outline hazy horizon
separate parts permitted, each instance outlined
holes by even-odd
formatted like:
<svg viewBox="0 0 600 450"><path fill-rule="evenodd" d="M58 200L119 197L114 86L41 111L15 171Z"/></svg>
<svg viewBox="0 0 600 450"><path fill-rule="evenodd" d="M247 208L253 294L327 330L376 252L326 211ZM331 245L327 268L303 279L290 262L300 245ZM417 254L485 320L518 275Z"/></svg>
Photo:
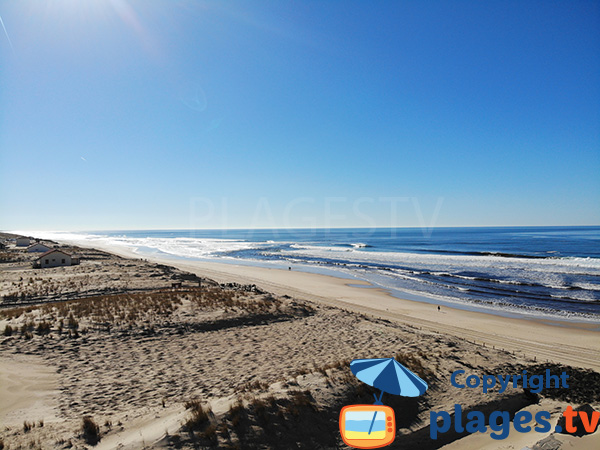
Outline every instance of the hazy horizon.
<svg viewBox="0 0 600 450"><path fill-rule="evenodd" d="M163 228L113 229L47 230L34 229L4 230L0 230L0 232L16 234L23 233L74 233L117 232L133 232L138 231L161 232L210 231L273 231L288 230L292 231L296 230L300 231L347 230L385 230L389 229L408 230L417 230L424 229L428 230L445 229L485 229L504 228L508 229L529 228L598 228L600 225L595 224L589 225L505 225L497 226L493 225L485 226L443 226L423 227L417 226L395 227L362 227L358 226L336 227L284 227L280 228L268 227L244 228Z"/></svg>

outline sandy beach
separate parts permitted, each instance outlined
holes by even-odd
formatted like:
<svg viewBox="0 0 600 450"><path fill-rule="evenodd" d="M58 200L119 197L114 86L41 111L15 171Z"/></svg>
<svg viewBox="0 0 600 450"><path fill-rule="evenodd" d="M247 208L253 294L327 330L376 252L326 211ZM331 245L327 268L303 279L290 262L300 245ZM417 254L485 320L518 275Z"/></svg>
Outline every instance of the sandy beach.
<svg viewBox="0 0 600 450"><path fill-rule="evenodd" d="M551 323L478 313L400 299L356 281L294 271L171 259L143 259L120 247L91 250L78 247L82 265L40 270L29 269L22 261L4 266L0 280L6 292L16 288L19 279L53 278L56 292L67 294L66 302L54 296L43 302L35 289L28 290L35 302L2 309L0 346L0 423L3 448L343 448L337 422L342 405L372 403L373 389L357 380L349 370L349 360L360 358L394 357L431 384L427 393L420 399L386 396L385 402L396 410L398 431L392 448L534 448L539 441L554 442L554 448L592 448L598 445L598 432L580 438L553 432L512 433L500 442L485 433L468 434L449 431L436 440L430 439L430 411L451 411L457 402L466 411L549 411L553 426L567 406L588 403L599 409L600 335L596 326L573 322ZM566 367L573 382L569 391L546 389L537 395L512 387L503 392L453 388L449 378L456 369L479 375L490 373L518 373L525 368L532 374ZM85 290L77 283L82 300L71 297L66 285L85 276ZM97 426L90 431L81 425L87 416Z"/></svg>
<svg viewBox="0 0 600 450"><path fill-rule="evenodd" d="M451 335L518 353L530 358L536 358L543 362L547 360L600 371L600 324L580 322L537 319L518 319L445 307L438 313L435 305L393 297L388 291L371 287L361 280L352 280L292 270L272 269L252 266L179 260L172 258L149 258L158 263L167 264L221 282L233 281L244 284L254 283L271 292L283 295L287 294L335 307L407 324L431 331ZM140 258L137 254L125 248L113 246L103 249L129 258Z"/></svg>
<svg viewBox="0 0 600 450"><path fill-rule="evenodd" d="M600 325L581 323L507 318L496 315L473 312L447 307L438 312L435 305L399 299L380 289L371 288L364 282L346 280L317 274L225 264L197 263L173 263L177 267L198 274L204 274L216 280L234 280L238 282L253 282L272 292L281 294L286 293L336 307L418 327L425 330L451 335L472 341L501 348L543 361L547 360L600 371Z"/></svg>

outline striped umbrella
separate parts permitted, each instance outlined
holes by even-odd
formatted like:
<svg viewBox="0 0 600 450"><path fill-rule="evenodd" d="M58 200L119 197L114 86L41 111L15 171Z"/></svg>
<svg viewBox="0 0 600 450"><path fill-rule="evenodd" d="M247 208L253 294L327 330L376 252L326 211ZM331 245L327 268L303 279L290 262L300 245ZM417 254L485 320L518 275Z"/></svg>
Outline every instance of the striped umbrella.
<svg viewBox="0 0 600 450"><path fill-rule="evenodd" d="M353 360L350 364L351 371L358 379L380 390L382 394L375 404L381 404L381 398L384 392L395 395L399 395L409 397L414 397L422 395L428 388L428 384L393 358L380 358L378 359L363 359Z"/></svg>
<svg viewBox="0 0 600 450"><path fill-rule="evenodd" d="M350 364L351 371L358 379L382 391L378 399L374 393L375 405L382 405L381 400L384 392L391 394L409 397L416 397L422 395L428 388L428 384L393 358L381 358L379 359L363 359L353 360ZM371 433L377 413L375 412L369 428L369 435Z"/></svg>

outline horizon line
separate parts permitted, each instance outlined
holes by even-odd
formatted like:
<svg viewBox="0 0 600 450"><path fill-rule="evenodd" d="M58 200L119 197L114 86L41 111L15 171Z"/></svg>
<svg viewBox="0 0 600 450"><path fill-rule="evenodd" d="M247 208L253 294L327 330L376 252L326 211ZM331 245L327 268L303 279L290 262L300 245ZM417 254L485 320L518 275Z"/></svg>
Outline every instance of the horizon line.
<svg viewBox="0 0 600 450"><path fill-rule="evenodd" d="M588 224L586 225L477 225L455 226L434 226L430 227L416 226L395 226L359 227L354 226L340 227L261 227L247 228L241 227L219 228L126 228L120 229L116 228L106 229L84 230L0 230L0 232L15 234L27 232L48 232L71 233L91 232L128 231L232 231L255 230L345 230L354 229L367 230L390 229L427 229L431 230L438 229L477 228L529 228L533 227L542 228L547 228L600 227L600 224Z"/></svg>

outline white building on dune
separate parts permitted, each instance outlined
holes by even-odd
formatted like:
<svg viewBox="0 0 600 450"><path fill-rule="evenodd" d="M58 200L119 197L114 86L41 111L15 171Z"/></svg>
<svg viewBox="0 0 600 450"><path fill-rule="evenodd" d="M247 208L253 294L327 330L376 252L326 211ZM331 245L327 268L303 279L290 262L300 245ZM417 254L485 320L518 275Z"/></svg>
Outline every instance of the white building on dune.
<svg viewBox="0 0 600 450"><path fill-rule="evenodd" d="M78 264L79 262L78 258L73 258L72 256L65 252L57 249L53 249L43 254L36 259L33 264L35 268L47 268L65 266L70 266L74 264Z"/></svg>
<svg viewBox="0 0 600 450"><path fill-rule="evenodd" d="M28 253L29 252L40 252L44 253L50 251L52 248L44 244L38 242L31 245L27 248Z"/></svg>

